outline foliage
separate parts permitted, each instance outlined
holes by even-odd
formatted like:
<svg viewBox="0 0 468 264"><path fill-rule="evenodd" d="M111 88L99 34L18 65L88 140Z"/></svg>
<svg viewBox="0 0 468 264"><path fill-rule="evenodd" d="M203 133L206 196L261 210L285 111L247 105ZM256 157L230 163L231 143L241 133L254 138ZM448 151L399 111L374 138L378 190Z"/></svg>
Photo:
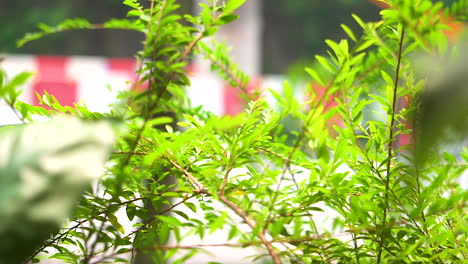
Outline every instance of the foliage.
<svg viewBox="0 0 468 264"><path fill-rule="evenodd" d="M269 105L263 98L248 94L244 88L248 78L228 60L222 46L202 44L201 40L216 33L218 27L235 19L233 12L244 0L214 1L201 5L203 9L198 16L173 14L178 5L176 0L151 1L150 8L145 8L136 0L125 0L131 19L125 20L124 28L136 28L145 34L144 48L137 55L141 66L138 73L149 88L142 92L131 91L121 95L121 101L108 116L124 119L128 131L118 138L106 172L101 179L102 192L87 192L79 204L71 225L49 240L37 252L53 252L52 257L71 263L111 263L128 261L123 254L130 254L130 260L138 251L150 255L154 263L182 263L196 254L203 253L202 245L185 245L184 238L192 234L203 238L218 230L228 230L228 237L219 245L256 247L263 250L254 260L268 257L274 263L462 263L467 261L468 222L466 217L468 194L457 182L467 168L468 154L466 149L450 153L442 144L428 148L425 163L416 163L415 145L401 143L404 135L420 135L420 97L424 97L424 88L431 84L430 74L418 75L412 59L417 55L453 58L460 50L456 43L450 46L445 34L444 16L466 16L462 0L451 8L426 0L387 0L391 8L382 11L382 21L366 22L353 15L363 34L354 34L350 27L342 26L350 39L326 42L330 49L326 56L316 56L317 63L305 70L315 82L308 89L309 100L301 102L294 98L292 88L286 83L283 91L271 91L277 105ZM184 68L194 52L202 53L213 65L213 69L244 93L247 103L244 113L233 117L218 117L199 108L191 108L183 94L190 81ZM52 113L63 113L84 119L95 119L104 115L88 112L84 106L73 108L61 107L51 95L41 97ZM11 107L16 107L23 117L45 112L15 101ZM131 231L125 229L116 214L121 208L130 220L139 219ZM281 124L287 118L300 124L298 130L287 133ZM67 27L74 28L92 24L81 20L70 20ZM324 108L329 96L333 96L338 106ZM337 117L342 121L332 127L330 120ZM326 89L323 95L316 91L317 84ZM325 224L323 215L328 215L331 226ZM187 27L180 22L185 19L193 25ZM43 28L42 35L51 28ZM437 70L445 66L437 63Z"/></svg>

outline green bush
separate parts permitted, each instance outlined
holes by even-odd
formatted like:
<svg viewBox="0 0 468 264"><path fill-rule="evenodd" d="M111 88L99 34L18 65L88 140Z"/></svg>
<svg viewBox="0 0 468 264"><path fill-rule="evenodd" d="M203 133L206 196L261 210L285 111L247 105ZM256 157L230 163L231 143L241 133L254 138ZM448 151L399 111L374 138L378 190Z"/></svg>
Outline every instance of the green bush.
<svg viewBox="0 0 468 264"><path fill-rule="evenodd" d="M148 82L149 88L143 92L124 92L110 114L93 113L78 105L74 108L62 107L49 94L43 97L43 103L53 109L47 112L14 100L8 100L25 121L31 120L33 114L58 115L62 113L83 119L100 119L105 117L123 120L127 129L118 138L104 174L100 181L104 194L88 191L80 201L70 224L45 242L30 259L37 260L36 254L56 249L51 257L70 263L103 263L126 262L121 254L143 252L156 263L168 262L181 263L202 251L199 245L185 245L182 239L190 234L202 238L218 230L227 230L228 236L220 245L260 247L266 253L253 257L275 263L465 263L468 259L467 240L468 220L466 216L468 193L457 182L467 167L468 154L466 150L448 153L438 135L428 134L435 143L422 149L417 143L426 131L433 129L427 103L434 98L423 89L438 80L431 79L432 74L416 74L415 57L435 57L433 70L444 74L444 65L438 59L455 57L464 52L463 43L450 44L444 32L446 17L451 16L454 20L466 18L466 1L461 0L449 7L426 0L388 0L392 7L381 12L383 20L365 23L356 15L352 15L363 31L358 34L343 26L349 38L337 42L325 40L330 49L327 56L317 56L317 64L305 69L314 84L308 87L309 100L301 103L293 97L292 88L286 83L281 92L269 91L277 101L275 106L268 105L263 98L247 92L248 78L229 59L224 45L201 42L204 38L215 34L219 27L236 19L233 13L244 0L210 1L197 16L176 14L177 0L150 1L150 8L145 8L136 0L124 0L124 4L130 7L127 19L112 20L102 25L96 25L81 19L69 20L55 27L42 25L40 32L28 34L20 44L54 33L70 29L122 28L140 31L145 35L144 47L137 55L141 82ZM245 112L237 116L218 117L200 108L189 107L184 91L190 83L184 68L195 52L212 62L212 68L239 90L246 100ZM125 230L114 213L123 208L130 219L141 218L132 231ZM297 131L286 131L281 123L286 119L299 124ZM398 140L405 135L416 135L411 145L401 145ZM455 123L466 121L465 114L442 125L448 129ZM331 227L327 229L317 216L330 215ZM338 106L325 109L323 104L331 95ZM204 220L191 218L181 209L193 211ZM325 88L325 94L320 95L313 89L319 85ZM338 118L340 125L331 125L330 118ZM168 244L170 236L176 240L176 244ZM441 108L451 102L441 100Z"/></svg>

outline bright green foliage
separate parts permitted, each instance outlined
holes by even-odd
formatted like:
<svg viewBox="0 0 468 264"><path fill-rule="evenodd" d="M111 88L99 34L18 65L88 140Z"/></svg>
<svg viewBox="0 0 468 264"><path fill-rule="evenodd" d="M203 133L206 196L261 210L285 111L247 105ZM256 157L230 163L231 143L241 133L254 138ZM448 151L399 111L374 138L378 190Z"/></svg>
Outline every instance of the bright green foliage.
<svg viewBox="0 0 468 264"><path fill-rule="evenodd" d="M220 43L213 42L211 47L202 42L199 43L200 49L197 51L204 56L207 60L211 61L211 71L218 72L221 77L229 83L232 87L236 87L241 90L243 96L249 96L247 89L249 82L250 78L240 70L236 64L231 60L228 54L229 48L226 46Z"/></svg>
<svg viewBox="0 0 468 264"><path fill-rule="evenodd" d="M21 93L21 91L17 88L20 86L24 84L32 75L32 73L28 72L24 72L17 75L12 78L12 80L6 81L6 74L2 71L4 70L0 69L0 98L4 99L7 104L11 107L12 107L12 109L16 102L18 97Z"/></svg>
<svg viewBox="0 0 468 264"><path fill-rule="evenodd" d="M277 263L464 263L468 258L467 241L468 221L466 217L468 193L456 183L467 168L468 156L466 149L448 152L444 144L430 146L425 164L415 163L414 145L401 145L401 135L422 134L418 129L420 103L418 99L432 80L426 75L418 75L412 58L419 56L454 57L459 44L449 44L440 17L451 13L454 19L467 16L461 10L462 0L451 9L427 0L388 0L393 8L382 11L382 21L366 22L353 15L363 34L352 32L348 26L341 26L350 38L339 41L325 40L330 49L327 56L316 56L317 63L306 69L314 84L309 86L310 101L300 102L294 98L292 88L286 82L283 91L271 91L277 105L272 107L262 99L249 95L245 88L248 78L228 58L224 46L201 44L203 38L215 34L219 26L235 19L234 11L244 0L214 1L202 5L201 14L180 16L174 13L178 6L175 0L150 1L150 8L144 8L137 0L127 0L123 3L130 7L129 16L136 20L109 24L140 30L146 37L143 50L138 54L141 80L149 83L149 89L143 92L127 92L120 96L123 100L108 116L124 119L128 132L119 137L106 172L101 179L104 195L89 191L80 202L72 225L53 238L37 252L53 247L57 252L53 257L72 263L94 263L125 262L121 254L143 252L149 255L155 263L181 263L203 250L197 245L184 245L184 238L191 234L203 238L220 229L229 231L227 239L234 246L253 246L264 251L256 260L266 257ZM190 108L184 93L190 82L184 69L195 50L212 62L212 68L242 92L247 101L244 113L234 117L217 117L198 108ZM56 112L94 120L104 115L89 112L83 105L73 109L60 106L49 94L42 101ZM126 230L114 213L123 208L129 219L141 219L132 230ZM15 103L24 119L43 112L23 103ZM333 96L338 105L331 109L323 107L329 96ZM282 124L286 119L300 125L288 132ZM315 91L316 82L326 89L323 96ZM331 119L338 118L343 124L331 126ZM72 22L71 29L90 24ZM325 224L323 215L328 215L330 226ZM193 25L186 26L180 22L184 19ZM196 219L188 214L188 209L197 215ZM403 98L410 103L402 106Z"/></svg>

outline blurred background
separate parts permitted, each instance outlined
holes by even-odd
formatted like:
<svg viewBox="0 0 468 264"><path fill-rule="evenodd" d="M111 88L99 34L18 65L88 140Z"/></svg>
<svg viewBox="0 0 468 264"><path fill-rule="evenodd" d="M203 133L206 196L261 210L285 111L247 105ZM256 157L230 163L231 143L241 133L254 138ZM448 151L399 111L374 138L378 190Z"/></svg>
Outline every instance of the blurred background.
<svg viewBox="0 0 468 264"><path fill-rule="evenodd" d="M53 26L68 18L84 18L95 24L100 24L112 18L124 18L129 10L120 0L0 0L0 54L7 55L2 66L10 77L23 71L30 71L35 73L33 80L24 86L21 100L37 105L36 92L42 93L45 88L64 105L71 105L82 99L92 110L99 111L105 110L110 101L99 100L113 96L105 96L107 87L116 87L127 81L131 81L135 66L131 59L138 50L142 48L143 34L127 30L83 30L69 31L50 35L17 48L16 41L27 33L36 31L37 25L41 23ZM379 20L379 8L373 0L248 0L237 12L240 19L222 27L215 37L232 47L231 54L234 60L244 72L252 77L251 85L263 88L281 89L285 76L304 77L309 80L305 75L304 66L310 66L315 55L326 52L325 39L339 40L346 37L339 24L346 24L358 34L361 30L350 15L354 13L367 21ZM243 108L237 90L229 87L215 74L210 73L209 63L195 56L191 69L196 73L193 77L191 87L186 91L193 105L204 105L205 109L219 115L239 113ZM199 3L207 0L182 0L178 13L199 13ZM303 89L295 86L298 96L303 96ZM140 0L142 4L148 4L147 0ZM116 62L115 58L128 58ZM204 96L208 90L211 98ZM42 55L54 55L52 59Z"/></svg>
<svg viewBox="0 0 468 264"><path fill-rule="evenodd" d="M142 36L138 33L129 31L113 30L78 31L56 34L31 43L21 48L15 48L15 41L26 33L34 31L38 23L54 25L67 18L76 17L83 17L94 23L101 23L112 17L125 17L128 9L118 0L0 0L0 53L17 54L87 55L92 56L121 57L131 57L141 46ZM351 17L351 13L356 13L365 20L377 20L379 16L379 8L367 0L289 0L254 0L248 1L247 5L255 5L255 10L250 10L250 15L256 15L259 30L260 42L258 46L260 59L259 72L265 74L272 74L285 73L291 65L301 65L312 59L314 54L323 53L326 47L323 39L338 40L346 36L339 25L346 24L358 31L357 25ZM182 5L180 12L194 11L197 5L196 0L179 1ZM240 14L243 20L249 19Z"/></svg>

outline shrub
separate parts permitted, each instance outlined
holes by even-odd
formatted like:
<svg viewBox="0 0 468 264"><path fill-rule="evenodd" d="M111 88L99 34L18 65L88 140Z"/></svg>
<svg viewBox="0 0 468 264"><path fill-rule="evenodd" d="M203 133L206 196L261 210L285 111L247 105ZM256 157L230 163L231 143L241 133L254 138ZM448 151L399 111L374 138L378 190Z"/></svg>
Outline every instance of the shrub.
<svg viewBox="0 0 468 264"><path fill-rule="evenodd" d="M70 263L124 262L121 253L145 252L156 263L166 262L177 253L184 252L174 263L181 263L200 252L201 245L183 245L184 237L190 234L202 238L217 230L228 230L228 236L222 245L259 247L266 253L255 257L266 257L275 263L463 263L468 259L466 213L468 194L457 182L465 170L468 154L465 149L450 153L443 143L427 146L422 157L417 143L431 119L424 111L428 107L418 98L428 98L423 88L431 84L430 74L417 75L414 59L416 55L452 58L463 51L462 44L449 42L444 32L448 27L442 23L448 15L454 20L466 18L466 2L460 0L450 8L427 0L388 0L389 8L382 11L382 21L366 22L352 15L363 31L358 34L342 25L349 38L338 42L325 40L331 50L324 56L316 56L317 63L305 69L314 84L308 87L309 101L301 102L294 98L292 88L286 83L282 91L257 91L272 94L277 105L270 105L262 98L245 91L250 80L229 59L224 46L200 41L216 32L219 27L237 18L233 13L244 0L214 1L202 5L203 11L197 16L176 14L177 0L150 1L150 7L143 7L137 0L125 0L131 19L115 19L98 26L80 19L71 19L55 27L42 25L40 32L26 35L20 44L58 31L87 28L127 28L145 33L144 47L138 54L140 83L148 82L148 90L124 92L110 114L93 113L78 105L74 108L63 108L48 94L42 102L51 108L47 115L64 114L84 119L98 119L105 116L124 121L127 130L118 137L105 174L100 181L102 193L88 191L80 201L70 225L48 240L36 253L51 247L59 252L52 256ZM245 111L241 115L219 117L188 104L184 92L190 83L184 68L195 52L212 61L212 68L239 90L246 100ZM132 231L124 230L115 213L120 209L125 210L129 219L140 218ZM15 106L25 120L44 111L16 101ZM287 131L281 123L286 119L299 124L298 129ZM337 106L325 110L323 102L332 95ZM191 217L180 208L189 209L201 219ZM341 122L333 126L327 121L338 116ZM326 214L331 224L329 228L321 221ZM443 72L443 64L436 64L434 71ZM320 85L326 92L318 93L312 88ZM401 140L414 135L414 139L403 144ZM167 244L171 236L176 244Z"/></svg>

